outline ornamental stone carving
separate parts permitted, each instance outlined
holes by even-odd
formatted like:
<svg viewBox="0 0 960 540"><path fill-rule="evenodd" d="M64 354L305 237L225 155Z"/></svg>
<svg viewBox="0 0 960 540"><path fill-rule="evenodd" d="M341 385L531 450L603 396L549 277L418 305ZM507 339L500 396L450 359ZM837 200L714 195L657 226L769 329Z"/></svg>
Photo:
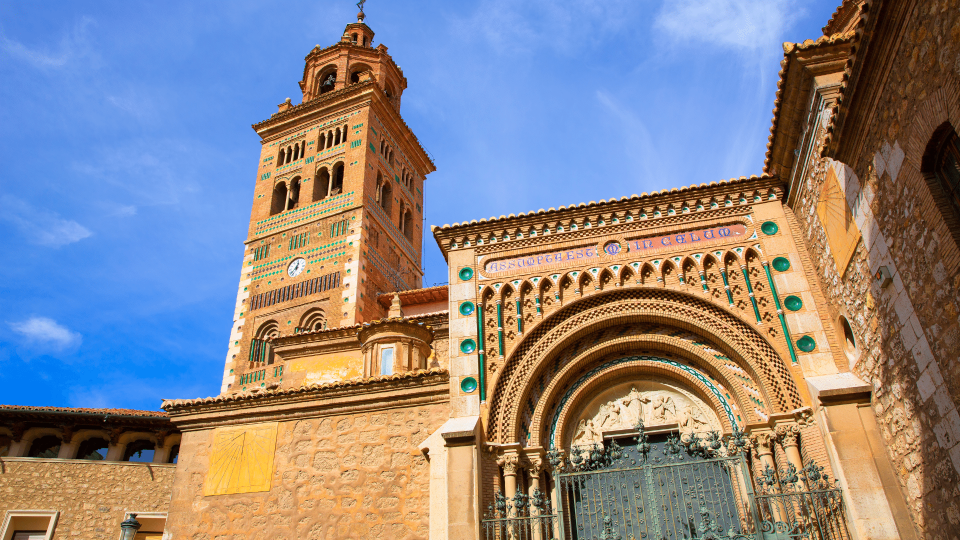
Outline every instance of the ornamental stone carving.
<svg viewBox="0 0 960 540"><path fill-rule="evenodd" d="M712 431L722 431L722 425L711 407L689 391L664 384L645 381L620 386L620 390L604 392L601 397L585 407L574 428L571 442L572 446L599 443L603 441L604 433L634 430L641 421L647 429L674 426L683 434L704 433Z"/></svg>

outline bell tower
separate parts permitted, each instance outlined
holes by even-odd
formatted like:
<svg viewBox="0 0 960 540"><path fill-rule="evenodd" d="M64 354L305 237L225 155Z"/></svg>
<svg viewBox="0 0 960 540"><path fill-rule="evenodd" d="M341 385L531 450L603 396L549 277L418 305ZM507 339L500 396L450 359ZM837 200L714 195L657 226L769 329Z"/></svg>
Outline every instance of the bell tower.
<svg viewBox="0 0 960 540"><path fill-rule="evenodd" d="M383 44L373 45L374 34L361 10L355 23L348 24L338 42L325 48L318 45L307 54L301 82L302 102L294 105L288 97L269 118L252 126L262 141L255 181L251 215L221 393L266 386L282 380L283 366L275 363L270 344L274 337L356 324L385 317L386 311L377 301L378 294L421 287L421 265L424 179L436 167L400 115L401 97L408 81Z"/></svg>

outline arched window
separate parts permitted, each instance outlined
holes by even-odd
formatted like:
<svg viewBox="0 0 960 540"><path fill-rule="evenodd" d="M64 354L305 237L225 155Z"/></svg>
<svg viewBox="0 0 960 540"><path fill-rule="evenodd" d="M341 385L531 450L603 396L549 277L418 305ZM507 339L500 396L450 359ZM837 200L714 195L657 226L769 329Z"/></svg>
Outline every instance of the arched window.
<svg viewBox="0 0 960 540"><path fill-rule="evenodd" d="M39 458L57 458L61 447L61 439L53 434L36 438L32 443L28 453L28 457Z"/></svg>
<svg viewBox="0 0 960 540"><path fill-rule="evenodd" d="M176 443L171 449L170 454L168 458L168 463L175 464L178 462L178 458L180 449L180 445Z"/></svg>
<svg viewBox="0 0 960 540"><path fill-rule="evenodd" d="M288 211L297 207L299 201L300 191L300 177L295 177L290 184L288 202L286 208Z"/></svg>
<svg viewBox="0 0 960 540"><path fill-rule="evenodd" d="M351 41L353 45L357 44L358 39L358 35L357 33L353 33L351 36Z"/></svg>
<svg viewBox="0 0 960 540"><path fill-rule="evenodd" d="M413 243L414 240L413 235L413 220L412 213L408 208L404 214L403 223L403 232L407 240Z"/></svg>
<svg viewBox="0 0 960 540"><path fill-rule="evenodd" d="M377 175L376 184L375 196L375 200L378 204L382 206L381 202L383 182L382 173L378 171Z"/></svg>
<svg viewBox="0 0 960 540"><path fill-rule="evenodd" d="M389 182L384 182L381 189L380 205L384 211L387 215L389 217L391 213L392 201L392 190Z"/></svg>
<svg viewBox="0 0 960 540"><path fill-rule="evenodd" d="M77 459L86 460L93 460L97 461L101 460L105 460L108 452L109 444L107 440L98 437L94 437L81 443L77 455Z"/></svg>
<svg viewBox="0 0 960 540"><path fill-rule="evenodd" d="M398 228L403 234L404 230L404 223L405 207L405 203L402 199L399 204L399 211Z"/></svg>
<svg viewBox="0 0 960 540"><path fill-rule="evenodd" d="M284 211L287 199L287 188L285 183L281 182L275 186L271 203L271 208L270 215L275 215Z"/></svg>
<svg viewBox="0 0 960 540"><path fill-rule="evenodd" d="M323 132L321 132L318 138L318 151L321 151L325 149L325 144L326 134Z"/></svg>
<svg viewBox="0 0 960 540"><path fill-rule="evenodd" d="M320 85L319 92L321 95L334 90L337 78L337 74L336 70L332 70L323 74L320 78Z"/></svg>
<svg viewBox="0 0 960 540"><path fill-rule="evenodd" d="M348 126L345 124L342 129L342 142L345 143L347 142L348 138L347 134Z"/></svg>
<svg viewBox="0 0 960 540"><path fill-rule="evenodd" d="M324 311L320 309L314 309L307 312L301 320L299 328L299 332L308 332L326 329L326 321Z"/></svg>
<svg viewBox="0 0 960 540"><path fill-rule="evenodd" d="M312 201L318 201L328 196L330 187L330 175L328 169L325 167L320 169L318 172L314 183Z"/></svg>
<svg viewBox="0 0 960 540"><path fill-rule="evenodd" d="M367 46L367 37L365 36L363 36L362 40L362 44L363 46Z"/></svg>
<svg viewBox="0 0 960 540"><path fill-rule="evenodd" d="M359 82L360 75L361 71L353 71L351 74L350 78L350 82L351 84L355 84Z"/></svg>
<svg viewBox="0 0 960 540"><path fill-rule="evenodd" d="M334 146L339 145L341 141L341 132L340 128L335 129L334 142Z"/></svg>
<svg viewBox="0 0 960 540"><path fill-rule="evenodd" d="M153 461L155 452L155 444L148 440L137 440L128 444L125 450L123 461L134 462L146 462L148 463Z"/></svg>
<svg viewBox="0 0 960 540"><path fill-rule="evenodd" d="M279 325L275 320L270 320L260 326L258 330L251 346L256 349L256 354L250 355L256 357L257 366L263 363L270 364L274 364L274 353L271 345L268 340L279 336ZM254 366L254 359L251 357L251 366Z"/></svg>
<svg viewBox="0 0 960 540"><path fill-rule="evenodd" d="M955 239L960 243L960 139L954 128L948 121L939 126L928 144L922 160L921 170L922 170L943 218Z"/></svg>
<svg viewBox="0 0 960 540"><path fill-rule="evenodd" d="M344 166L342 162L334 165L333 172L333 180L331 185L330 196L337 195L343 192L344 172Z"/></svg>
<svg viewBox="0 0 960 540"><path fill-rule="evenodd" d="M293 153L292 147L288 146L286 152L286 156L285 163L289 163L292 161Z"/></svg>
<svg viewBox="0 0 960 540"><path fill-rule="evenodd" d="M285 150L282 146L279 150L276 160L277 160L276 165L278 167L284 164Z"/></svg>

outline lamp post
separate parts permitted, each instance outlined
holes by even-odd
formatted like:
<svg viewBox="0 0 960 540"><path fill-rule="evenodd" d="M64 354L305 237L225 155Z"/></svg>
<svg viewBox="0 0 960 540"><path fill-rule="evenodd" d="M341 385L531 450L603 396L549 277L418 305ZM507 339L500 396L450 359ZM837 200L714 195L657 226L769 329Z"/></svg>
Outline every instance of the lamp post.
<svg viewBox="0 0 960 540"><path fill-rule="evenodd" d="M137 514L131 513L128 518L121 523L121 532L122 530L121 540L134 540L135 536L142 524L136 520Z"/></svg>

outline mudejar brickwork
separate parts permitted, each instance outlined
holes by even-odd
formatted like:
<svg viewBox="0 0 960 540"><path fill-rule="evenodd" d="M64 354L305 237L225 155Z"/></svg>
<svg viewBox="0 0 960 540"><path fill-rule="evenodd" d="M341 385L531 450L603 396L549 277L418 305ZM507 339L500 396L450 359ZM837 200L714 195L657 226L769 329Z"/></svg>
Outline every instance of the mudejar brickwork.
<svg viewBox="0 0 960 540"><path fill-rule="evenodd" d="M0 409L0 538L117 537L121 521L138 512L139 537L170 540L370 538L491 539L611 538L824 539L960 538L960 138L960 3L956 0L844 0L816 40L785 44L766 159L759 176L698 180L685 187L614 198L431 227L449 267L449 285L422 289L423 193L434 164L400 114L406 78L360 14L334 45L312 49L305 59L301 104L285 101L271 117L252 126L263 142L220 395L163 401L163 412L75 410L5 406ZM133 467L128 488L116 486L118 467ZM73 486L66 498L55 486Z"/></svg>

